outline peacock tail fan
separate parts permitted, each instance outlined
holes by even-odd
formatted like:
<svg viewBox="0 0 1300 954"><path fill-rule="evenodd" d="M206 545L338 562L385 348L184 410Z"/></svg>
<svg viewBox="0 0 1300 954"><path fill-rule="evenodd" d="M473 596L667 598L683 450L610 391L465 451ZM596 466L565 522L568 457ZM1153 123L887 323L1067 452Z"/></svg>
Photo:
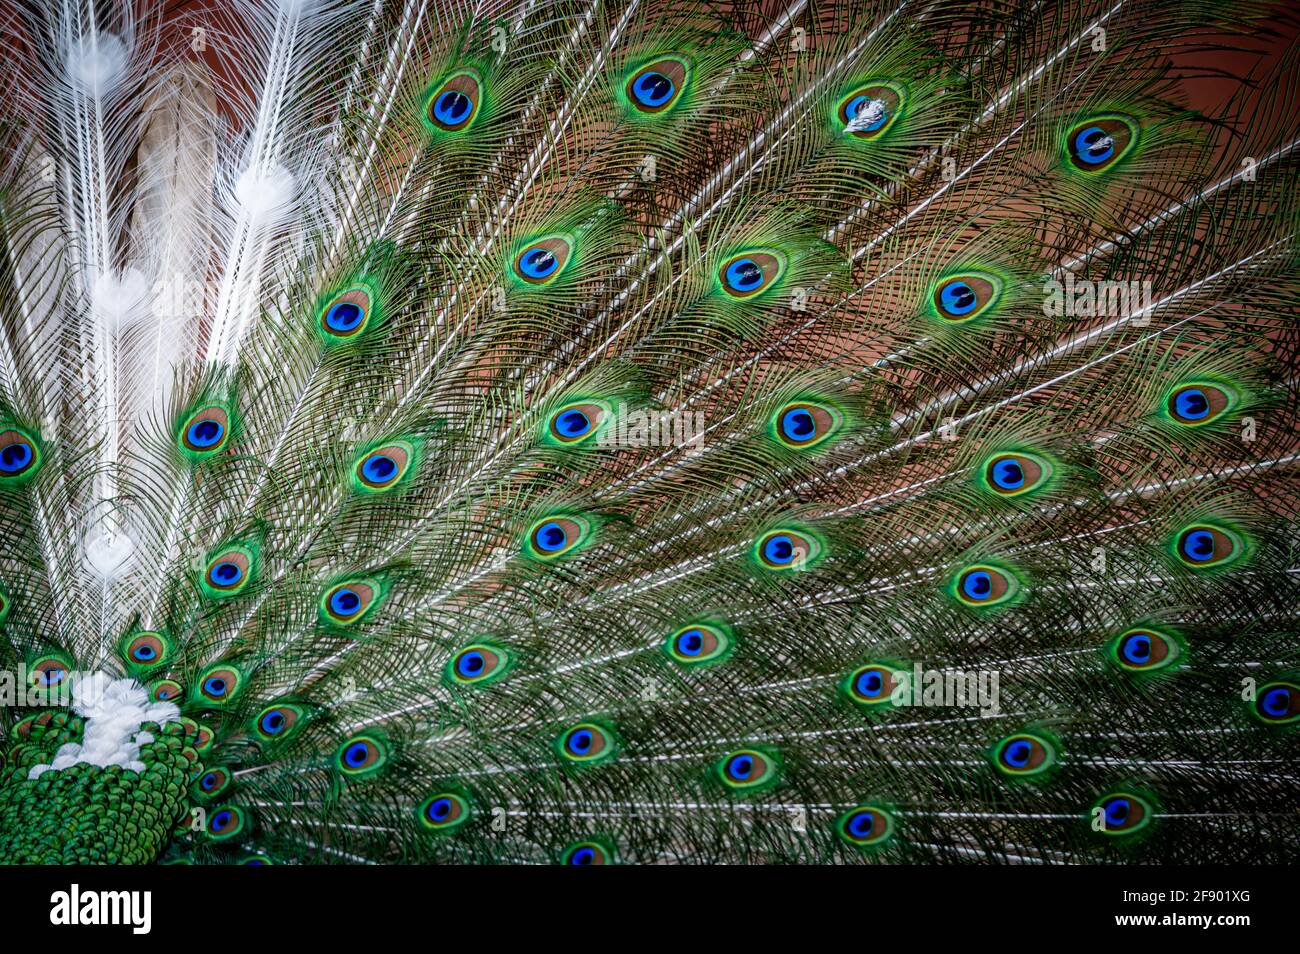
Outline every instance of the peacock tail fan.
<svg viewBox="0 0 1300 954"><path fill-rule="evenodd" d="M1300 854L1296 525L1300 120L1293 101L1300 20L1287 4L1084 0L1030 5L962 0L855 2L240 0L208 10L30 0L4 14L0 224L0 861L271 863L1025 862L1292 861Z"/></svg>

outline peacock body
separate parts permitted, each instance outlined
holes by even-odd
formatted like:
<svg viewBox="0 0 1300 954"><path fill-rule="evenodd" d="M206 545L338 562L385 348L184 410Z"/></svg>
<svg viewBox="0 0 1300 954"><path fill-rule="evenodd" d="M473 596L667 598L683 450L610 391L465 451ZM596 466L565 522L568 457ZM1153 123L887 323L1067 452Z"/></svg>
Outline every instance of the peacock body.
<svg viewBox="0 0 1300 954"><path fill-rule="evenodd" d="M0 692L0 861L17 862L1005 862L1295 860L1300 657L1295 635L1297 123L1295 12L1250 2L696 3L689 0L247 0L180 14L153 3L19 0L6 12L0 228Z"/></svg>

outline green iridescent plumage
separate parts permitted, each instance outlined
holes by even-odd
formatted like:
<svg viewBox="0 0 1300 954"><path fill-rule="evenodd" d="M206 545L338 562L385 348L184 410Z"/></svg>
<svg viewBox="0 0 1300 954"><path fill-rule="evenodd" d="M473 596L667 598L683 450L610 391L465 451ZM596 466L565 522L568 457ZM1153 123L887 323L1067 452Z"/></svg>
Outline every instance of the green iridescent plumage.
<svg viewBox="0 0 1300 954"><path fill-rule="evenodd" d="M32 1L0 42L26 78L0 96L7 151L0 177L0 567L0 862L657 864L662 863L1289 863L1300 854L1300 814L1284 773L1300 753L1295 554L1299 128L1291 95L1300 21L1280 4L882 2L778 5L631 0L441 3L433 16L399 4L231 4L207 58L160 40L210 28L205 12L151 2L120 9Z"/></svg>

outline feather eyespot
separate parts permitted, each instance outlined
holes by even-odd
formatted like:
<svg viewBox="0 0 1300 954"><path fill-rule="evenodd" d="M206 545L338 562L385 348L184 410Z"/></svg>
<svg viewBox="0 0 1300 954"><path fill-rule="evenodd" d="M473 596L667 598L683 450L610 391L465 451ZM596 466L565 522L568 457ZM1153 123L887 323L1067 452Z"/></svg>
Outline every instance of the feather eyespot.
<svg viewBox="0 0 1300 954"><path fill-rule="evenodd" d="M1065 147L1069 163L1077 170L1087 173L1096 173L1109 169L1130 153L1138 140L1138 126L1129 118L1116 115L1108 115L1093 118L1074 125L1066 135Z"/></svg>
<svg viewBox="0 0 1300 954"><path fill-rule="evenodd" d="M592 764L610 760L617 752L617 742L612 733L604 727L594 723L581 723L570 728L560 735L556 743L557 750L561 757L568 761L576 763Z"/></svg>
<svg viewBox="0 0 1300 954"><path fill-rule="evenodd" d="M1282 679L1269 682L1257 688L1252 705L1252 713L1264 723L1272 725L1285 725L1300 722L1300 685L1293 681Z"/></svg>
<svg viewBox="0 0 1300 954"><path fill-rule="evenodd" d="M1181 656L1182 648L1176 639L1149 627L1135 627L1122 632L1108 644L1108 656L1119 668L1132 672L1153 672L1166 668Z"/></svg>
<svg viewBox="0 0 1300 954"><path fill-rule="evenodd" d="M471 818L471 808L467 799L456 792L439 792L426 799L419 808L418 815L421 824L426 830L443 834L451 833L466 823Z"/></svg>
<svg viewBox="0 0 1300 954"><path fill-rule="evenodd" d="M772 288L785 271L785 257L775 251L764 249L754 249L737 254L724 261L718 272L719 280L725 293L735 299L749 299Z"/></svg>
<svg viewBox="0 0 1300 954"><path fill-rule="evenodd" d="M488 643L475 643L463 648L454 655L448 663L444 675L445 681L449 684L471 686L479 686L486 685L505 675L512 663L510 655L504 648Z"/></svg>
<svg viewBox="0 0 1300 954"><path fill-rule="evenodd" d="M166 702L178 700L184 693L183 687L175 680L163 679L152 684L150 688L150 699L155 702Z"/></svg>
<svg viewBox="0 0 1300 954"><path fill-rule="evenodd" d="M609 414L608 408L602 403L591 401L583 401L566 405L552 414L548 426L548 433L553 440L565 445L573 445L582 442L596 434Z"/></svg>
<svg viewBox="0 0 1300 954"><path fill-rule="evenodd" d="M648 115L661 114L673 108L679 100L686 86L690 70L689 65L685 60L675 57L663 57L636 70L628 79L625 86L626 96L636 111Z"/></svg>
<svg viewBox="0 0 1300 954"><path fill-rule="evenodd" d="M860 140L872 140L883 136L894 124L901 114L906 98L903 88L894 83L876 82L860 86L839 101L836 113L844 134Z"/></svg>
<svg viewBox="0 0 1300 954"><path fill-rule="evenodd" d="M952 591L960 602L973 607L990 607L1007 603L1017 597L1020 589L1019 582L1014 575L995 566L981 564L968 567L960 571L955 578Z"/></svg>
<svg viewBox="0 0 1300 954"><path fill-rule="evenodd" d="M1050 739L1033 733L1021 732L1007 737L999 741L992 750L993 764L1002 775L1016 777L1027 777L1041 774L1052 768L1056 761L1056 747Z"/></svg>
<svg viewBox="0 0 1300 954"><path fill-rule="evenodd" d="M727 755L716 764L715 772L724 785L733 790L752 790L775 783L779 777L779 763L773 755L754 749L741 749Z"/></svg>
<svg viewBox="0 0 1300 954"><path fill-rule="evenodd" d="M228 840L239 836L244 830L246 823L246 816L241 808L231 805L227 805L214 810L207 818L206 831L209 838L216 841Z"/></svg>
<svg viewBox="0 0 1300 954"><path fill-rule="evenodd" d="M354 464L352 474L354 487L358 492L367 493L383 492L394 488L408 476L416 456L414 445L407 441L393 441L365 452Z"/></svg>
<svg viewBox="0 0 1300 954"><path fill-rule="evenodd" d="M212 729L205 725L194 723L193 739L191 744L199 757L206 756L211 750L215 742L215 735Z"/></svg>
<svg viewBox="0 0 1300 954"><path fill-rule="evenodd" d="M690 667L704 665L721 661L728 655L731 648L731 639L723 627L702 623L684 627L668 638L664 644L664 650L668 657L678 664Z"/></svg>
<svg viewBox="0 0 1300 954"><path fill-rule="evenodd" d="M842 414L836 408L808 401L799 401L785 405L774 414L774 431L779 441L790 448L807 449L823 443L836 432L842 423Z"/></svg>
<svg viewBox="0 0 1300 954"><path fill-rule="evenodd" d="M382 769L387 762L388 756L386 745L375 736L364 735L354 737L343 744L339 749L336 756L336 763L346 776L359 777L370 775Z"/></svg>
<svg viewBox="0 0 1300 954"><path fill-rule="evenodd" d="M25 481L35 474L42 462L41 450L36 440L24 432L15 428L0 430L0 483Z"/></svg>
<svg viewBox="0 0 1300 954"><path fill-rule="evenodd" d="M935 285L932 295L932 304L939 318L950 323L963 323L972 321L985 313L997 303L1001 296L1003 284L1001 279L991 274L976 272L968 272L943 278Z"/></svg>
<svg viewBox="0 0 1300 954"><path fill-rule="evenodd" d="M1185 527L1177 536L1175 543L1175 554L1184 565L1194 569L1199 569L1228 564L1238 559L1244 551L1244 543L1238 535L1227 528L1207 523Z"/></svg>
<svg viewBox="0 0 1300 954"><path fill-rule="evenodd" d="M223 767L215 767L205 771L194 781L191 791L198 800L205 801L221 797L230 787L233 777L229 770Z"/></svg>
<svg viewBox="0 0 1300 954"><path fill-rule="evenodd" d="M1235 396L1222 386L1203 382L1192 382L1180 385L1168 395L1165 404L1169 418L1179 424L1191 427L1200 427L1218 420L1235 405Z"/></svg>
<svg viewBox="0 0 1300 954"><path fill-rule="evenodd" d="M235 699L243 687L244 677L242 672L234 666L227 664L215 664L201 673L192 691L195 701L210 705L223 706Z"/></svg>
<svg viewBox="0 0 1300 954"><path fill-rule="evenodd" d="M769 532L759 539L755 548L755 555L760 566L773 570L796 570L805 568L813 564L821 555L821 543L810 535L796 530L777 529Z"/></svg>
<svg viewBox="0 0 1300 954"><path fill-rule="evenodd" d="M595 866L612 864L614 860L614 851L611 847L601 842L593 840L574 842L561 853L561 864L565 866Z"/></svg>
<svg viewBox="0 0 1300 954"><path fill-rule="evenodd" d="M1104 795L1094 804L1092 813L1094 829L1107 836L1123 837L1132 835L1149 826L1154 814L1154 806L1144 798L1132 792L1118 791Z"/></svg>
<svg viewBox="0 0 1300 954"><path fill-rule="evenodd" d="M514 275L528 285L537 286L548 284L558 278L568 263L573 252L573 243L569 238L559 235L550 235L529 241L515 257L513 265Z"/></svg>
<svg viewBox="0 0 1300 954"><path fill-rule="evenodd" d="M853 670L842 682L840 688L847 699L860 706L871 708L877 708L891 703L893 693L900 683L895 669L879 663L872 663Z"/></svg>
<svg viewBox="0 0 1300 954"><path fill-rule="evenodd" d="M70 686L71 670L70 660L60 655L48 654L36 659L27 666L29 683L38 690L60 690Z"/></svg>
<svg viewBox="0 0 1300 954"><path fill-rule="evenodd" d="M368 327L371 310L371 294L367 288L358 286L347 289L333 299L320 311L319 322L322 332L332 339L345 340L353 338L361 334Z"/></svg>
<svg viewBox="0 0 1300 954"><path fill-rule="evenodd" d="M199 410L185 419L178 432L178 441L181 450L192 457L208 457L221 451L227 444L230 434L230 411L220 404L212 404Z"/></svg>
<svg viewBox="0 0 1300 954"><path fill-rule="evenodd" d="M482 100L482 82L473 70L463 70L448 76L427 98L426 117L433 128L446 132L461 132L469 128L479 113Z"/></svg>
<svg viewBox="0 0 1300 954"><path fill-rule="evenodd" d="M868 803L856 807L839 817L836 822L836 833L840 839L854 848L865 849L878 847L888 841L894 833L895 823L892 814L880 807Z"/></svg>
<svg viewBox="0 0 1300 954"><path fill-rule="evenodd" d="M302 720L306 718L306 710L296 703L282 702L266 707L254 717L253 728L259 739L265 742L277 742L286 740L296 733Z"/></svg>
<svg viewBox="0 0 1300 954"><path fill-rule="evenodd" d="M209 597L220 599L234 596L246 589L255 574L257 561L256 552L252 547L232 544L209 559L201 579L201 587Z"/></svg>
<svg viewBox="0 0 1300 954"><path fill-rule="evenodd" d="M987 489L1002 497L1018 497L1043 488L1051 478L1053 473L1052 464L1044 458L1026 453L1007 452L995 455L987 460L983 469L984 482Z"/></svg>
<svg viewBox="0 0 1300 954"><path fill-rule="evenodd" d="M355 578L338 583L325 591L320 598L319 611L322 622L329 625L350 626L360 621L374 609L382 594L382 586L378 581L368 578Z"/></svg>
<svg viewBox="0 0 1300 954"><path fill-rule="evenodd" d="M168 662L171 654L170 642L163 633L152 631L140 631L127 636L122 647L122 653L129 669L138 673L154 669Z"/></svg>
<svg viewBox="0 0 1300 954"><path fill-rule="evenodd" d="M536 522L529 532L525 549L532 558L548 561L565 555L573 551L588 540L590 533L590 526L582 517L554 516Z"/></svg>

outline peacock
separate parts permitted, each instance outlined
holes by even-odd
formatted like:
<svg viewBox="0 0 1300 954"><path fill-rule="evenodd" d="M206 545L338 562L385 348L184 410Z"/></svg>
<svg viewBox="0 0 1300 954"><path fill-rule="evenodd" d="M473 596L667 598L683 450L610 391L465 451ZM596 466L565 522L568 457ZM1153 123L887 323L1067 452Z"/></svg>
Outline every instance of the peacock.
<svg viewBox="0 0 1300 954"><path fill-rule="evenodd" d="M0 243L0 859L6 863L247 864L1065 863L1276 862L1300 858L1297 482L1300 16L1280 2L1182 0L238 0L207 6L140 0L16 0L4 8Z"/></svg>

